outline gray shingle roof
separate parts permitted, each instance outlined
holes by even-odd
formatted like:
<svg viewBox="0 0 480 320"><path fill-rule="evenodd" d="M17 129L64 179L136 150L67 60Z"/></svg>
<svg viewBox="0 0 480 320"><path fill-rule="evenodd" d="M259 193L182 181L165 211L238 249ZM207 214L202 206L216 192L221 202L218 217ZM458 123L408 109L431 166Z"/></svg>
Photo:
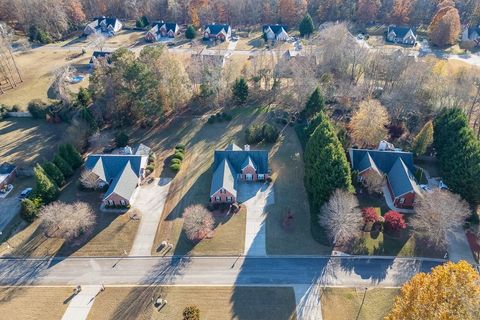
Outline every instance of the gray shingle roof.
<svg viewBox="0 0 480 320"><path fill-rule="evenodd" d="M145 156L149 156L152 149L143 144L140 144L135 150L134 154L136 155Z"/></svg>
<svg viewBox="0 0 480 320"><path fill-rule="evenodd" d="M380 173L381 173L379 169L377 167L375 163L370 154L370 153L366 152L361 161L359 162L357 171L362 172L366 170L371 168Z"/></svg>
<svg viewBox="0 0 480 320"><path fill-rule="evenodd" d="M230 28L230 25L226 24L210 24L205 27L205 31L208 28L210 30L210 34L215 35L219 34L223 29L225 33L229 33L228 32Z"/></svg>
<svg viewBox="0 0 480 320"><path fill-rule="evenodd" d="M419 189L411 172L407 167L403 161L401 157L398 157L388 174L388 180L392 189L393 194L395 198L410 192L420 193Z"/></svg>
<svg viewBox="0 0 480 320"><path fill-rule="evenodd" d="M369 153L371 157L380 171L387 174L391 169L398 157L401 157L403 161L407 167L413 173L415 169L413 161L413 154L410 152L397 151L385 150L387 151L379 150L355 149L349 149L350 159L353 170L360 171L361 166L360 163L363 159L366 153Z"/></svg>
<svg viewBox="0 0 480 320"><path fill-rule="evenodd" d="M387 31L387 35L388 34L393 31L396 35L396 36L400 38L404 38L407 33L411 30L416 37L416 29L405 26L389 26Z"/></svg>
<svg viewBox="0 0 480 320"><path fill-rule="evenodd" d="M235 151L242 150L241 148L234 143L232 143L228 145L227 146L225 149L227 151Z"/></svg>
<svg viewBox="0 0 480 320"><path fill-rule="evenodd" d="M243 163L241 167L242 169L242 170L247 167L250 166L256 170L256 166L251 157L249 156L248 156Z"/></svg>
<svg viewBox="0 0 480 320"><path fill-rule="evenodd" d="M212 195L222 188L226 190L236 197L237 192L236 191L236 175L233 170L228 160L224 158L219 165L215 170L213 174L210 195Z"/></svg>
<svg viewBox="0 0 480 320"><path fill-rule="evenodd" d="M109 186L108 190L105 194L104 198L106 198L113 193L117 194L125 199L130 200L137 186L139 177L134 171L129 160L125 165L123 169L113 181Z"/></svg>
<svg viewBox="0 0 480 320"><path fill-rule="evenodd" d="M274 25L264 25L262 29L264 33L269 28L270 28L274 34L278 35L279 34L284 30L286 32L288 32L288 26L286 25L272 24Z"/></svg>

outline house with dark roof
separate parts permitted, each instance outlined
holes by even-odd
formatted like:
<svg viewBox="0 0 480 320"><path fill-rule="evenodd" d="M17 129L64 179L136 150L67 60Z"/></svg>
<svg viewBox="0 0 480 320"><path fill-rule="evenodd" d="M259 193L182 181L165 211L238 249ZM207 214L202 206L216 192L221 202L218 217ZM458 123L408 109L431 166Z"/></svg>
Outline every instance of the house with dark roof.
<svg viewBox="0 0 480 320"><path fill-rule="evenodd" d="M17 170L16 166L10 163L6 162L5 162L0 165L0 190L3 190L7 185L12 183L17 174Z"/></svg>
<svg viewBox="0 0 480 320"><path fill-rule="evenodd" d="M416 28L410 28L412 27L390 25L387 30L386 35L386 39L388 42L405 44L408 45L415 45L417 40Z"/></svg>
<svg viewBox="0 0 480 320"><path fill-rule="evenodd" d="M145 175L145 169L148 163L148 156L151 149L141 144L132 154L93 154L88 156L84 166L85 169L95 174L98 178L97 187L102 188L108 187L103 197L103 204L107 206L125 206L129 205L136 189Z"/></svg>
<svg viewBox="0 0 480 320"><path fill-rule="evenodd" d="M480 44L480 26L474 27L468 27L468 26L463 29L461 38L462 42L474 41L475 46L479 46Z"/></svg>
<svg viewBox="0 0 480 320"><path fill-rule="evenodd" d="M230 25L226 24L214 24L216 23L205 26L203 36L204 40L217 40L224 41L229 40L229 39L231 35L231 29Z"/></svg>
<svg viewBox="0 0 480 320"><path fill-rule="evenodd" d="M112 36L119 32L122 29L123 25L120 20L114 17L107 17L103 16L99 17L93 19L85 28L83 33L87 36L93 34L99 33L108 36Z"/></svg>
<svg viewBox="0 0 480 320"><path fill-rule="evenodd" d="M159 21L161 22L157 22L153 23L152 28L147 32L145 36L145 40L148 42L155 42L160 40L163 38L175 38L175 36L179 34L179 27L177 23L171 22L167 22Z"/></svg>
<svg viewBox="0 0 480 320"><path fill-rule="evenodd" d="M214 154L213 173L210 192L210 201L213 203L233 203L237 201L237 192L238 184L241 183L264 181L269 178L270 172L268 161L268 152L264 150L250 150L249 145L242 149L234 144L230 144L223 150L216 150Z"/></svg>
<svg viewBox="0 0 480 320"><path fill-rule="evenodd" d="M352 169L357 172L360 181L370 174L378 174L386 177L386 184L390 195L385 196L390 196L395 207L402 208L412 208L417 196L422 194L412 173L415 169L413 162L413 153L389 149L379 150L356 149L350 148L349 153Z"/></svg>
<svg viewBox="0 0 480 320"><path fill-rule="evenodd" d="M289 39L288 30L288 26L284 25L274 24L272 25L264 25L262 29L264 36L266 40L277 41L286 41Z"/></svg>
<svg viewBox="0 0 480 320"><path fill-rule="evenodd" d="M94 51L91 58L89 62L90 66L93 66L96 60L97 61L100 59L105 59L109 64L110 62L109 56L113 53L112 52L98 51Z"/></svg>

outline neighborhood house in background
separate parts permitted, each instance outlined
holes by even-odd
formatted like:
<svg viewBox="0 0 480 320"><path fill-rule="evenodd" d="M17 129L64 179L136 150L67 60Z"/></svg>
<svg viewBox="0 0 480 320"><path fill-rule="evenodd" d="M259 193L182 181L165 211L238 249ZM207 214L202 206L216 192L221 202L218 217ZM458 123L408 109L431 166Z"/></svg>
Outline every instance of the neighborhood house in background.
<svg viewBox="0 0 480 320"><path fill-rule="evenodd" d="M268 152L264 150L251 150L247 144L243 150L235 144L229 144L225 150L215 150L213 168L213 174L210 195L210 201L213 203L233 203L237 201L237 191L238 183L264 181L268 179L270 173L268 165Z"/></svg>
<svg viewBox="0 0 480 320"><path fill-rule="evenodd" d="M352 169L358 173L359 182L363 180L368 174L378 174L386 177L386 182L389 193L392 200L395 207L402 208L413 208L416 196L421 196L422 194L412 173L415 169L413 161L413 153L409 152L405 152L394 149L392 145L382 141L378 150L357 149L349 148L349 153Z"/></svg>
<svg viewBox="0 0 480 320"><path fill-rule="evenodd" d="M145 36L145 40L149 42L155 42L160 40L163 38L175 38L175 37L179 32L179 28L178 24L171 22L166 22L160 21L162 22L156 22L154 23L152 28L147 32Z"/></svg>
<svg viewBox="0 0 480 320"><path fill-rule="evenodd" d="M388 28L386 38L387 41L395 43L400 43L408 45L415 45L417 40L417 37L415 28L410 28L410 27L390 25Z"/></svg>
<svg viewBox="0 0 480 320"><path fill-rule="evenodd" d="M94 18L94 20L87 25L84 30L84 35L89 35L99 33L109 36L113 36L121 30L123 26L119 19L112 17L106 17L102 17Z"/></svg>
<svg viewBox="0 0 480 320"><path fill-rule="evenodd" d="M230 25L226 24L211 24L206 26L203 34L204 40L215 40L224 41L229 40L229 39L231 35L231 29Z"/></svg>
<svg viewBox="0 0 480 320"><path fill-rule="evenodd" d="M288 26L284 25L274 24L276 25L264 25L263 28L263 32L265 36L266 40L275 41L286 41L290 38L287 32L288 30Z"/></svg>
<svg viewBox="0 0 480 320"><path fill-rule="evenodd" d="M151 149L141 144L134 153L130 147L122 148L122 154L97 154L89 155L85 163L85 169L93 173L98 177L97 186L100 189L108 187L103 199L104 206L128 206L137 187L145 176L145 169L148 163L148 159Z"/></svg>

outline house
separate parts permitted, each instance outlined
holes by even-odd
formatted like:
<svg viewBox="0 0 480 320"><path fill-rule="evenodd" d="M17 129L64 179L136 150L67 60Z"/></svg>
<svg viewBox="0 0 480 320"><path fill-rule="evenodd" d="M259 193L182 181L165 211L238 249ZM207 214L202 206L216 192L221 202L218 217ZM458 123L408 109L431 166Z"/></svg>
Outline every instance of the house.
<svg viewBox="0 0 480 320"><path fill-rule="evenodd" d="M386 148L374 150L360 149L349 149L350 162L353 170L357 172L360 182L369 174L379 174L386 177L386 184L390 194L391 199L396 208L412 208L415 202L416 197L422 194L412 173L415 169L413 162L413 154L410 152L405 152L390 148Z"/></svg>
<svg viewBox="0 0 480 320"><path fill-rule="evenodd" d="M462 33L462 37L461 38L462 42L464 42L473 41L476 47L480 45L480 26L477 27L465 27Z"/></svg>
<svg viewBox="0 0 480 320"><path fill-rule="evenodd" d="M262 29L263 31L264 36L266 40L277 41L286 41L290 38L287 32L289 28L285 25L273 24L275 25L264 25Z"/></svg>
<svg viewBox="0 0 480 320"><path fill-rule="evenodd" d="M229 144L225 150L216 150L214 154L213 173L210 194L210 201L213 203L233 203L237 201L237 188L239 183L264 181L268 179L270 173L268 165L268 152L264 150L250 150L248 144L243 150L235 144Z"/></svg>
<svg viewBox="0 0 480 320"><path fill-rule="evenodd" d="M179 32L179 28L178 24L171 22L167 22L159 21L161 22L156 22L154 23L152 28L147 32L145 36L145 40L149 42L155 42L161 40L161 38L175 38L175 37Z"/></svg>
<svg viewBox="0 0 480 320"><path fill-rule="evenodd" d="M91 58L89 62L90 66L93 66L96 60L97 61L99 59L106 59L107 62L110 63L110 59L109 57L112 53L113 52L98 51L94 51Z"/></svg>
<svg viewBox="0 0 480 320"><path fill-rule="evenodd" d="M386 36L386 40L390 42L397 43L399 43L409 45L415 45L417 40L416 28L410 28L410 27L390 25L387 30Z"/></svg>
<svg viewBox="0 0 480 320"><path fill-rule="evenodd" d="M230 25L226 24L210 24L205 27L203 35L204 40L216 40L225 41L229 39L231 35L231 29Z"/></svg>
<svg viewBox="0 0 480 320"><path fill-rule="evenodd" d="M87 25L84 30L84 35L88 36L89 35L98 33L103 34L109 36L113 36L121 30L123 26L119 19L112 17L107 17L101 16L103 17L94 18L92 22Z"/></svg>
<svg viewBox="0 0 480 320"><path fill-rule="evenodd" d="M93 154L88 156L84 166L86 170L88 170L93 173L98 177L97 188L108 188L103 197L103 204L107 206L128 206L136 189L145 175L145 169L148 163L148 156L151 149L141 144L132 154L125 153L117 154Z"/></svg>
<svg viewBox="0 0 480 320"><path fill-rule="evenodd" d="M0 165L0 190L4 190L7 185L12 183L17 174L17 170L16 166L7 162L5 162Z"/></svg>

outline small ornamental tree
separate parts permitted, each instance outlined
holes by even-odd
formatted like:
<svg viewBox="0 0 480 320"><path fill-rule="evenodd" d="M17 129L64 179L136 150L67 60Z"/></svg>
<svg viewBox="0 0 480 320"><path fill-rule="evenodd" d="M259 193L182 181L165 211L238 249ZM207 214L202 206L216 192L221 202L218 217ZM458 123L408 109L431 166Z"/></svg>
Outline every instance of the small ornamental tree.
<svg viewBox="0 0 480 320"><path fill-rule="evenodd" d="M183 320L199 320L200 318L200 311L198 307L196 306L189 306L185 308L183 312Z"/></svg>
<svg viewBox="0 0 480 320"><path fill-rule="evenodd" d="M407 226L403 215L398 212L394 211L388 211L384 216L385 221L384 222L384 226L387 231L393 232L397 232L406 228Z"/></svg>
<svg viewBox="0 0 480 320"><path fill-rule="evenodd" d="M247 100L249 92L248 86L244 78L238 78L240 79L236 79L233 85L232 92L233 97L234 101L238 103L239 104L244 104Z"/></svg>
<svg viewBox="0 0 480 320"><path fill-rule="evenodd" d="M189 25L186 30L185 35L186 38L190 40L196 38L197 34L195 29L193 25Z"/></svg>
<svg viewBox="0 0 480 320"><path fill-rule="evenodd" d="M381 220L375 208L372 207L362 208L362 216L366 225L368 223L373 223L377 222Z"/></svg>
<svg viewBox="0 0 480 320"><path fill-rule="evenodd" d="M185 232L188 239L192 241L199 241L203 239L212 235L214 228L214 224L215 222L212 213L207 210L207 209L200 205L193 205L186 208L183 214L184 222L183 228Z"/></svg>
<svg viewBox="0 0 480 320"><path fill-rule="evenodd" d="M302 37L306 36L310 36L314 31L314 26L313 21L310 15L308 13L303 19L300 24L299 27L300 34Z"/></svg>

